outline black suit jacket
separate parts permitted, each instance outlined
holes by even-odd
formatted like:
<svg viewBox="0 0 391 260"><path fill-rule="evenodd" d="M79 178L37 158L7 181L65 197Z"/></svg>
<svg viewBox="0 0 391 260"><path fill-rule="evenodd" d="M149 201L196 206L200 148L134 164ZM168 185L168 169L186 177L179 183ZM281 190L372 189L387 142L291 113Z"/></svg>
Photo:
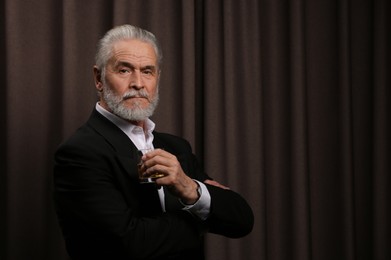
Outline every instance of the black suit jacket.
<svg viewBox="0 0 391 260"><path fill-rule="evenodd" d="M87 123L59 147L55 155L54 180L54 199L59 222L63 232L68 252L73 259L203 259L202 235L205 230L230 237L241 237L252 231L253 221L252 210L240 195L230 190L224 190L208 184L207 187L211 195L211 209L210 216L206 221L202 221L187 212L180 209L178 200L166 192L166 199L168 199L166 212L162 212L156 187L149 184L139 184L137 172L137 149L131 141L118 127L94 110ZM209 178L199 166L188 142L181 138L172 135L154 132L154 146L176 155L185 173L192 178L202 181Z"/></svg>

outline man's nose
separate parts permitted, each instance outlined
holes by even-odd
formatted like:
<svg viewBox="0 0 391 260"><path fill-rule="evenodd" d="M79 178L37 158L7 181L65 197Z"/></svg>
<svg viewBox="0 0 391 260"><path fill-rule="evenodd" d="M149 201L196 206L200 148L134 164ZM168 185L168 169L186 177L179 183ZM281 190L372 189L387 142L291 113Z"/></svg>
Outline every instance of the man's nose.
<svg viewBox="0 0 391 260"><path fill-rule="evenodd" d="M143 88L142 78L141 76L141 72L136 70L131 74L130 83L130 87L133 88L139 89Z"/></svg>

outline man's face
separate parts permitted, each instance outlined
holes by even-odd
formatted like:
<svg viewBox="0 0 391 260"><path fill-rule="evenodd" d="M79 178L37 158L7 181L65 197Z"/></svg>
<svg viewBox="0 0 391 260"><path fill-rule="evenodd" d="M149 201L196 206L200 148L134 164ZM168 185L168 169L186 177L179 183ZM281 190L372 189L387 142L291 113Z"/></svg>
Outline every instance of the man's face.
<svg viewBox="0 0 391 260"><path fill-rule="evenodd" d="M106 67L105 76L102 80L102 93L100 103L102 106L120 117L130 121L141 121L152 115L158 103L158 93L159 71L156 54L153 47L148 43L138 40L125 40L114 43L113 50L113 55L108 62Z"/></svg>

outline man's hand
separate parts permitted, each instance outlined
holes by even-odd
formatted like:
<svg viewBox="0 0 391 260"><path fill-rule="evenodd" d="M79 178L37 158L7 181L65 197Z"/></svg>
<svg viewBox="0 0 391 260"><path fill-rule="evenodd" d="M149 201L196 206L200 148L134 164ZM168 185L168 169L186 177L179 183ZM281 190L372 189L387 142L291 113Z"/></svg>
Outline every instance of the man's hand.
<svg viewBox="0 0 391 260"><path fill-rule="evenodd" d="M224 189L230 189L230 188L225 186L214 180L210 180L208 179L204 181L204 183L218 187Z"/></svg>
<svg viewBox="0 0 391 260"><path fill-rule="evenodd" d="M198 187L198 184L188 176L184 172L179 162L175 156L166 151L160 149L156 149L142 156L143 164L146 169L144 174L147 176L153 173L159 172L165 176L160 178L156 179L156 184L159 186L167 186L168 190L175 196L181 199L183 203L188 204L193 204L200 198L197 191Z"/></svg>

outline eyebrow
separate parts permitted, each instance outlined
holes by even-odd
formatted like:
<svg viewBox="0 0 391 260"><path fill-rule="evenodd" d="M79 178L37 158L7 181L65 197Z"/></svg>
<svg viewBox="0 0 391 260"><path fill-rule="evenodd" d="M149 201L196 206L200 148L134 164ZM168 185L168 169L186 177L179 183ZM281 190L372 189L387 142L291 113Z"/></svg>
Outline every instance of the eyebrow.
<svg viewBox="0 0 391 260"><path fill-rule="evenodd" d="M126 61L122 61L120 60L115 63L115 67L124 66L131 68L132 68L136 67L132 64ZM143 69L147 69L156 70L156 66L152 65L147 65L140 68Z"/></svg>

